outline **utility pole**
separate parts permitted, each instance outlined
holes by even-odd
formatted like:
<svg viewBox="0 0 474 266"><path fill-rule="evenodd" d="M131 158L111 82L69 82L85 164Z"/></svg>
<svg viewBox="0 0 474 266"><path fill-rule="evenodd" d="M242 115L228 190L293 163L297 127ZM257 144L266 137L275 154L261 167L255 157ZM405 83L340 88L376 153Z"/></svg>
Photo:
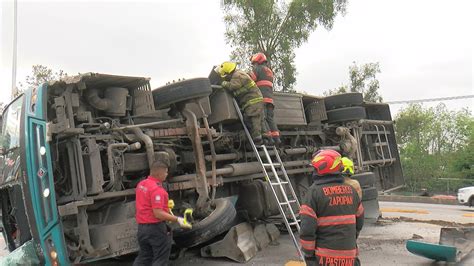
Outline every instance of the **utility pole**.
<svg viewBox="0 0 474 266"><path fill-rule="evenodd" d="M13 48L12 69L12 82L11 95L11 99L12 99L16 96L17 92L16 80L17 64L17 0L13 0L14 8L14 12L13 17L14 15L13 28Z"/></svg>

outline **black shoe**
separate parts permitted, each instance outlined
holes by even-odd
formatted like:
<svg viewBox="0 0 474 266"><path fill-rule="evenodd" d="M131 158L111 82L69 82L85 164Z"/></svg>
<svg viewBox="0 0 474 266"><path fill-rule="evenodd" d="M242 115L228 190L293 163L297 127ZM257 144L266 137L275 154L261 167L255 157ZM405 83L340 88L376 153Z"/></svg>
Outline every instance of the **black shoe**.
<svg viewBox="0 0 474 266"><path fill-rule="evenodd" d="M255 137L253 140L254 144L258 146L261 145L263 145L263 140L261 136L257 136L259 137Z"/></svg>
<svg viewBox="0 0 474 266"><path fill-rule="evenodd" d="M273 139L272 139L274 143L275 146L280 146L281 144L282 143L280 138L278 137L273 137Z"/></svg>
<svg viewBox="0 0 474 266"><path fill-rule="evenodd" d="M265 138L264 141L264 145L267 146L274 146L275 144L272 138Z"/></svg>

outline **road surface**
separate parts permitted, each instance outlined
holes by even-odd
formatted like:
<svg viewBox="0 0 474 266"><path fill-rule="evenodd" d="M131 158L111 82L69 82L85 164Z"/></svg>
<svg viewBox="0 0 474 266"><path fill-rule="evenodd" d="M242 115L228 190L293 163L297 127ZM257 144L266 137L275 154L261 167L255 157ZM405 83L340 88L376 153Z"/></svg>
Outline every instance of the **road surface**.
<svg viewBox="0 0 474 266"><path fill-rule="evenodd" d="M383 217L396 217L400 216L407 217L419 220L433 221L434 220L460 223L465 224L474 223L474 209L467 206L455 205L426 204L416 203L387 202L386 202L380 202L380 208L383 214Z"/></svg>
<svg viewBox="0 0 474 266"><path fill-rule="evenodd" d="M438 243L440 230L444 226L474 226L474 208L461 206L430 204L387 202L381 202L380 206L384 218L374 225L365 226L358 240L361 262L365 265L436 265L432 261L411 254L405 248L406 240L411 239L415 234L422 237L425 242ZM291 265L291 261L297 259L296 251L288 235L283 233L277 244L268 247L262 251L258 252L256 256L244 265ZM187 252L183 258L172 262L172 265L243 265L226 259L212 259L200 258L198 248ZM116 266L121 265L130 265L132 258L127 261L114 261L103 264ZM463 262L458 265L474 265L474 253ZM5 246L0 239L0 254L6 254Z"/></svg>
<svg viewBox="0 0 474 266"><path fill-rule="evenodd" d="M432 261L409 253L405 248L406 240L411 239L415 234L422 237L425 242L437 243L439 239L440 229L445 226L474 226L474 208L451 205L388 202L379 202L383 217L376 225L368 225L364 227L359 238L358 243L360 254L360 259L363 265L436 265ZM247 265L284 265L297 258L295 249L288 235L282 235L277 246L270 246L256 255ZM187 253L185 258L175 261L172 265L243 265L223 259L210 259L200 258L196 251ZM473 254L459 265L474 265L474 254Z"/></svg>

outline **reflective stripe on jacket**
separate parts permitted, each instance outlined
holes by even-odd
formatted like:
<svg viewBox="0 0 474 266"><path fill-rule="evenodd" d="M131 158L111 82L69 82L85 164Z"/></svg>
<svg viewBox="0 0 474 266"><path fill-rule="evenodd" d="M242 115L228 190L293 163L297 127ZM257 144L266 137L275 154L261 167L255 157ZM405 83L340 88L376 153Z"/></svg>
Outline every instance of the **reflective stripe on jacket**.
<svg viewBox="0 0 474 266"><path fill-rule="evenodd" d="M240 106L243 110L250 105L255 103L262 102L263 98L261 93L255 82L252 80L248 74L241 70L236 70L232 75L230 81L226 81L222 83L222 87L227 90L231 92L238 102Z"/></svg>
<svg viewBox="0 0 474 266"><path fill-rule="evenodd" d="M273 103L273 73L271 69L267 66L263 64L264 65L254 65L254 66L250 75L250 77L254 80L261 91L264 98L263 102L268 103Z"/></svg>

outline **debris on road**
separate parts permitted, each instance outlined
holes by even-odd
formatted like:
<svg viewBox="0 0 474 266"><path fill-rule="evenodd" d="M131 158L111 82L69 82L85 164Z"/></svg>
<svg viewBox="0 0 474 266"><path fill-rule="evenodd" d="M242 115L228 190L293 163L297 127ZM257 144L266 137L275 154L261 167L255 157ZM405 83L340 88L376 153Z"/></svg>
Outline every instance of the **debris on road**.
<svg viewBox="0 0 474 266"><path fill-rule="evenodd" d="M411 253L437 261L456 262L460 261L474 250L474 228L442 228L441 230L439 244L428 243L415 240L408 240L406 244L406 248Z"/></svg>
<svg viewBox="0 0 474 266"><path fill-rule="evenodd" d="M410 239L423 239L423 237L417 234L413 234L412 238Z"/></svg>
<svg viewBox="0 0 474 266"><path fill-rule="evenodd" d="M443 226L448 227L457 227L455 228L462 227L474 227L474 223L461 223L453 222L438 220L427 220L417 219L406 217L401 216L399 217L391 217L380 219L381 220L377 222L378 225L382 225L388 221L397 222L403 222L420 223L424 223Z"/></svg>

